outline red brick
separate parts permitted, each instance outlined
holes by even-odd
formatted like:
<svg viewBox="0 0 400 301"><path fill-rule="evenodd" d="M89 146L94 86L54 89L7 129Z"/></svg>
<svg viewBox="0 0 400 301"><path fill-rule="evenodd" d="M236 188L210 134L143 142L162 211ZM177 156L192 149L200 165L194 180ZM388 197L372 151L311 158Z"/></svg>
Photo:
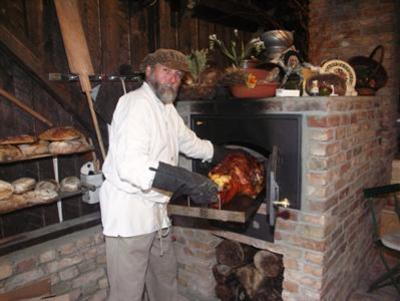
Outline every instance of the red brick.
<svg viewBox="0 0 400 301"><path fill-rule="evenodd" d="M305 248L306 249L318 251L322 252L326 249L326 245L325 241L318 241L304 238L296 236L293 236L291 240L294 244L294 245Z"/></svg>
<svg viewBox="0 0 400 301"><path fill-rule="evenodd" d="M307 125L310 127L327 127L327 119L326 117L314 116L309 116L307 119Z"/></svg>
<svg viewBox="0 0 400 301"><path fill-rule="evenodd" d="M299 269L299 265L297 260L296 259L285 256L284 255L283 261L284 267L285 269L289 269L298 270Z"/></svg>
<svg viewBox="0 0 400 301"><path fill-rule="evenodd" d="M36 266L37 260L36 260L33 258L27 258L29 259L25 259L17 263L15 268L17 273L20 273L28 271L32 269Z"/></svg>
<svg viewBox="0 0 400 301"><path fill-rule="evenodd" d="M322 265L324 256L323 255L322 253L310 252L309 251L305 253L305 257L306 261L308 261L312 263Z"/></svg>
<svg viewBox="0 0 400 301"><path fill-rule="evenodd" d="M283 288L288 291L293 293L297 293L299 290L299 285L296 283L292 281L288 280L284 280L283 284Z"/></svg>

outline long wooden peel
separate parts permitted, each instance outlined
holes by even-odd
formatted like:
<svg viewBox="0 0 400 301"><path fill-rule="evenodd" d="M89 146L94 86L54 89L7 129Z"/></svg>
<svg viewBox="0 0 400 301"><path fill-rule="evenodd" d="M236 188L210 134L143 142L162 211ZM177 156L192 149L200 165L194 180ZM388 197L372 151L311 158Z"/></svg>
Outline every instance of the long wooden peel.
<svg viewBox="0 0 400 301"><path fill-rule="evenodd" d="M104 161L106 155L104 145L100 131L96 114L94 110L93 102L90 93L92 89L88 76L94 74L94 72L86 39L83 28L77 0L54 0L55 5L64 44L70 69L71 72L79 75L81 87L86 96L101 152Z"/></svg>
<svg viewBox="0 0 400 301"><path fill-rule="evenodd" d="M29 107L20 100L11 94L4 90L5 89L0 88L0 95L4 96L5 98L9 100L16 105L31 115L47 125L51 127L53 126L53 123L39 113L35 111Z"/></svg>

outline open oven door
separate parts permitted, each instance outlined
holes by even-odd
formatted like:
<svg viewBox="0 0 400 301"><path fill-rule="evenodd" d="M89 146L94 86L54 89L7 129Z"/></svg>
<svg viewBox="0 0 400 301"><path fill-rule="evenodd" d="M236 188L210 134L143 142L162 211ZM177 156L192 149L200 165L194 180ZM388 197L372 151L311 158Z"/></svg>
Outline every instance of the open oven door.
<svg viewBox="0 0 400 301"><path fill-rule="evenodd" d="M275 210L273 204L279 196L279 188L275 180L276 168L278 152L277 147L274 147L268 159L267 154L263 154L245 146L239 145L229 144L224 147L234 150L237 149L242 150L254 157L258 162L264 165L265 177L265 187L254 199L244 195L236 195L229 203L222 205L220 202L216 208L208 206L202 206L194 204L189 198L185 197L176 198L172 197L168 207L169 214L214 220L223 222L246 223L259 210L261 205L263 204L262 212L267 208ZM211 165L203 162L201 169L206 171L211 169ZM270 223L274 223L275 214L269 217Z"/></svg>

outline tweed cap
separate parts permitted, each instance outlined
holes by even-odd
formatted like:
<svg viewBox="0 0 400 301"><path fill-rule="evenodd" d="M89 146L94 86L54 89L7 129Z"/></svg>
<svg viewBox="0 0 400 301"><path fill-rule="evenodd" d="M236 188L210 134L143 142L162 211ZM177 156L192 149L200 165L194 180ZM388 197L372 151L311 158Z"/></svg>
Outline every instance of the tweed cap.
<svg viewBox="0 0 400 301"><path fill-rule="evenodd" d="M140 66L140 69L143 73L148 65L153 66L158 63L163 65L169 68L179 70L185 72L189 72L189 68L188 61L185 55L179 51L172 49L168 49L160 48L154 52L147 55L142 62Z"/></svg>

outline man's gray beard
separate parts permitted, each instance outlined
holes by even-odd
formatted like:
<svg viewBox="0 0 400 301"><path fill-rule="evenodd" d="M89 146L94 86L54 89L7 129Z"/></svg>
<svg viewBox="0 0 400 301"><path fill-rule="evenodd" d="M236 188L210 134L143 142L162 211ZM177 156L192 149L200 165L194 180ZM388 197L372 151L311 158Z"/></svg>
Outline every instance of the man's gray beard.
<svg viewBox="0 0 400 301"><path fill-rule="evenodd" d="M157 97L165 104L169 104L174 102L177 96L177 92L174 88L170 86L165 84L161 84L158 82L154 80L152 76L148 77L148 82L150 86L153 90Z"/></svg>

